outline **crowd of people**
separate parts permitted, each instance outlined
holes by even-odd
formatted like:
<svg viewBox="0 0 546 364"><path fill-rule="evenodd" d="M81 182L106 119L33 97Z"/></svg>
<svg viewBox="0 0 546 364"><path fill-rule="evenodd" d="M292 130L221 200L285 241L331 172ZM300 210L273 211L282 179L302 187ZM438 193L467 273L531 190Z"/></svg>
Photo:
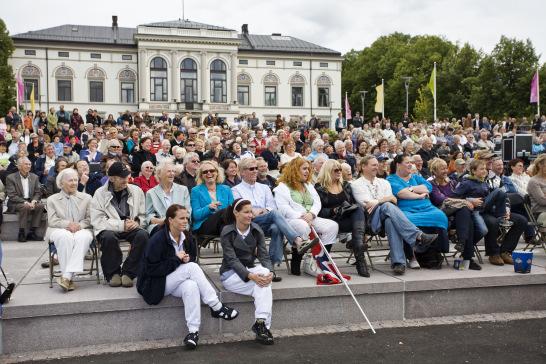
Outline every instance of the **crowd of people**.
<svg viewBox="0 0 546 364"><path fill-rule="evenodd" d="M0 181L9 212L19 214L19 242L44 239L38 232L46 214L47 226L46 239L54 242L61 276L57 283L66 293L75 289L74 276L83 270L84 258L94 239L99 245L102 272L110 287L132 287L137 277L137 290L149 304L158 304L165 295L182 298L189 333L183 342L192 349L198 345L201 301L209 306L213 317L232 321L239 312L221 303L197 262L197 236L218 236L224 253L219 277L226 290L254 297L255 319L252 329L261 343L272 344L271 324L272 300L271 284L282 279L275 271L283 261L285 250L291 252L291 274L300 275L303 256L320 241L329 252L341 233L351 234L347 247L355 254L357 275L370 277L366 259L366 235L384 235L390 245L390 263L394 274L403 275L407 269L440 269L451 240L462 253L464 269L481 270L474 258L476 244L483 238L489 262L494 265L514 264L511 255L521 238L532 243L535 233L524 208L513 196L530 195L532 213L546 227L546 116L530 122L510 118L495 122L478 115L430 123L415 123L406 118L397 123L376 117L368 122L358 116L347 122L340 113L332 130L318 129L317 120L286 122L279 115L274 122L262 121L255 117L229 122L210 114L203 120L194 120L189 114L171 119L165 112L156 120L145 114L125 112L115 120L111 114L105 121L91 109L84 119L76 109L69 113L62 108L21 117L12 109L0 122ZM533 152L537 157L529 167L526 160L514 159L506 165L494 152L501 139L513 137L518 131L533 133ZM124 260L119 241L127 241L131 248Z"/></svg>

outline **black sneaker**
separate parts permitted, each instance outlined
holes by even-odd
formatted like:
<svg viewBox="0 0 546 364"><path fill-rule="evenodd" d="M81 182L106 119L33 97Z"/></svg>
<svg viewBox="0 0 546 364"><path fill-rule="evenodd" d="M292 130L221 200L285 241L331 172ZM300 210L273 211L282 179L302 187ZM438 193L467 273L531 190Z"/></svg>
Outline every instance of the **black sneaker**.
<svg viewBox="0 0 546 364"><path fill-rule="evenodd" d="M470 259L469 265L469 269L472 270L480 270L483 268L472 259Z"/></svg>
<svg viewBox="0 0 546 364"><path fill-rule="evenodd" d="M26 242L27 240L26 235L24 231L19 231L18 236L18 242Z"/></svg>
<svg viewBox="0 0 546 364"><path fill-rule="evenodd" d="M405 274L405 266L403 264L399 263L395 263L393 267L393 272L397 275L401 275Z"/></svg>
<svg viewBox="0 0 546 364"><path fill-rule="evenodd" d="M277 276L275 271L272 272L273 274L272 282L276 282L274 283L280 282L282 281L282 277L278 276Z"/></svg>
<svg viewBox="0 0 546 364"><path fill-rule="evenodd" d="M211 315L212 317L217 318L221 318L228 321L235 319L238 315L238 311L225 305L221 305L223 306L217 311L215 311L211 308L210 307Z"/></svg>
<svg viewBox="0 0 546 364"><path fill-rule="evenodd" d="M192 350L196 349L196 348L198 344L199 336L198 332L194 332L196 333L189 333L184 339L184 343L187 349Z"/></svg>
<svg viewBox="0 0 546 364"><path fill-rule="evenodd" d="M270 345L274 344L274 342L273 337L271 333L267 328L265 324L265 320L261 319L257 319L255 323L252 327L252 331L256 334L256 341L257 341L262 344L266 345Z"/></svg>

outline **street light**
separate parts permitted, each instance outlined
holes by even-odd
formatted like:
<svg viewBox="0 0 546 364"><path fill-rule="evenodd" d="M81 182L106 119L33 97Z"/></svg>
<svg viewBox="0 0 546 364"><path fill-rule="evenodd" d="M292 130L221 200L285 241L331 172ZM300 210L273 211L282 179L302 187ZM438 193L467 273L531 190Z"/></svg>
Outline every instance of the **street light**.
<svg viewBox="0 0 546 364"><path fill-rule="evenodd" d="M365 95L369 92L365 90L361 90L363 91L360 91L362 106L362 123L364 123L365 119Z"/></svg>
<svg viewBox="0 0 546 364"><path fill-rule="evenodd" d="M413 78L410 76L405 76L401 78L404 80L404 84L406 92L406 114L409 118L409 107L408 103L409 93L409 88L410 80Z"/></svg>

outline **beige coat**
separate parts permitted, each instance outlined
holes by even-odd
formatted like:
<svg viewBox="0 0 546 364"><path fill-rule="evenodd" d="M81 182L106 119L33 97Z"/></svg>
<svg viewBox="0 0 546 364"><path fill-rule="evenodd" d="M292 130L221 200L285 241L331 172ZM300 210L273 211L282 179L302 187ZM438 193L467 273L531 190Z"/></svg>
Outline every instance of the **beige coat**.
<svg viewBox="0 0 546 364"><path fill-rule="evenodd" d="M45 235L48 237L51 229L55 228L66 229L66 228L70 222L67 215L67 203L65 198L62 193L57 193L47 198L48 230ZM90 195L77 191L73 197L75 203L77 207L77 214L78 222L82 229L92 229L90 218L90 206L92 198Z"/></svg>
<svg viewBox="0 0 546 364"><path fill-rule="evenodd" d="M123 232L125 224L120 218L115 208L111 203L113 197L112 193L108 190L109 183L106 184L98 189L97 189L92 199L90 211L91 221L94 231L95 236L106 230L117 232ZM128 190L128 202L130 214L130 218L134 220L139 220L140 227L144 229L145 225L145 196L141 189L137 186L129 184L127 188Z"/></svg>

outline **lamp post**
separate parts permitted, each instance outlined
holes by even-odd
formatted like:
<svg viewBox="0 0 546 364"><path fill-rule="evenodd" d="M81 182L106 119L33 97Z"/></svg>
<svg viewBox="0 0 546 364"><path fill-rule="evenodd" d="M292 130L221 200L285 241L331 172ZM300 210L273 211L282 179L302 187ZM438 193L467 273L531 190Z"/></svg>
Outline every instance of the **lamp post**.
<svg viewBox="0 0 546 364"><path fill-rule="evenodd" d="M330 101L329 104L330 119L328 125L329 129L331 127L332 117L332 108L334 101Z"/></svg>
<svg viewBox="0 0 546 364"><path fill-rule="evenodd" d="M362 104L362 123L364 123L365 119L365 96L368 91L364 90L360 91L361 100Z"/></svg>
<svg viewBox="0 0 546 364"><path fill-rule="evenodd" d="M404 84L406 92L406 115L410 116L409 115L409 107L408 103L409 95L409 87L410 81L412 77L410 76L405 76L401 78L404 80Z"/></svg>

